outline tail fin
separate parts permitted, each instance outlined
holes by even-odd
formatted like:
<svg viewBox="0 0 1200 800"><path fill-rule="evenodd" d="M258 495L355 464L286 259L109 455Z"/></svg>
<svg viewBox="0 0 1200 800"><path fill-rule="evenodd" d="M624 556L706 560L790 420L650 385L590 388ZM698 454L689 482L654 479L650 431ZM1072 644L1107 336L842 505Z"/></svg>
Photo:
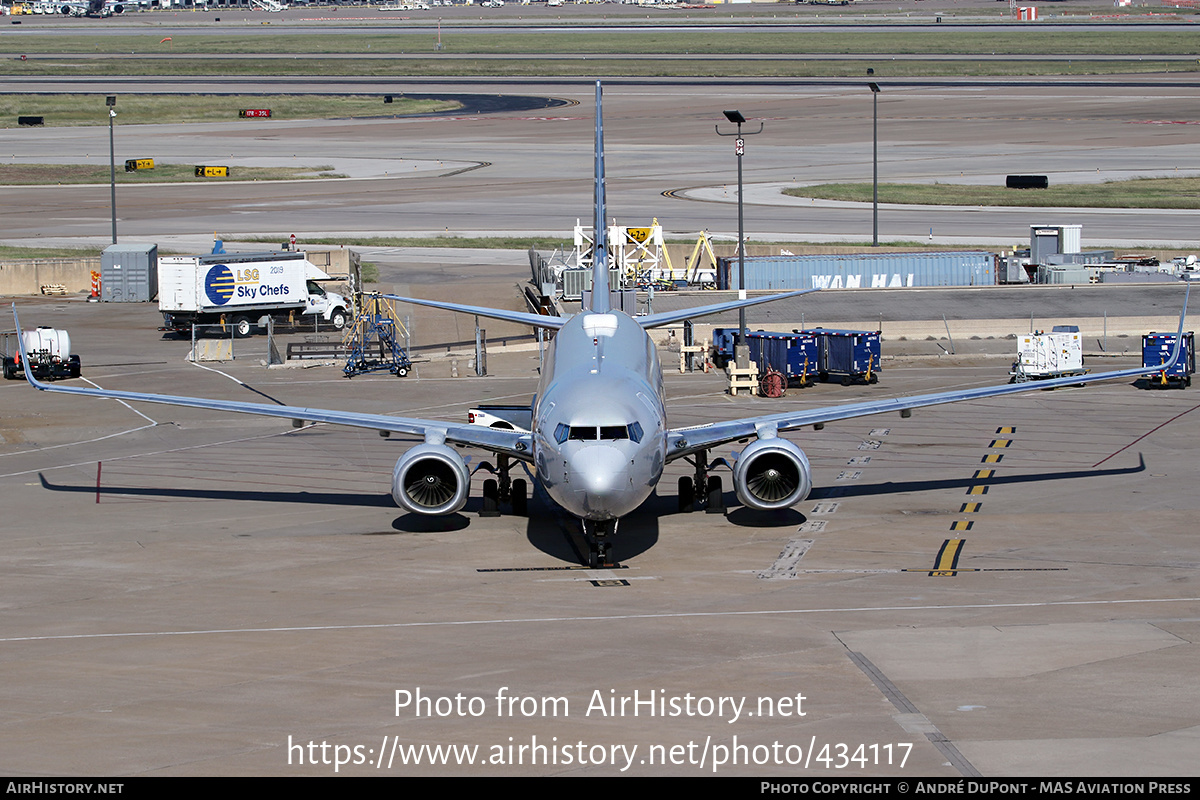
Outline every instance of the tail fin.
<svg viewBox="0 0 1200 800"><path fill-rule="evenodd" d="M595 160L593 266L593 276L591 296L591 311L597 313L607 313L610 309L609 268L606 237L605 181L601 81L596 82L595 114Z"/></svg>

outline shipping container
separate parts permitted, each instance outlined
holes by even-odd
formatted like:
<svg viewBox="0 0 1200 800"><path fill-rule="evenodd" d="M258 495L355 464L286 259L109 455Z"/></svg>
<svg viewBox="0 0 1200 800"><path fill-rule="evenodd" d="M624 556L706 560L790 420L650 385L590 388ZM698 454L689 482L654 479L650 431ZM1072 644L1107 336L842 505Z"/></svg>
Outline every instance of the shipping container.
<svg viewBox="0 0 1200 800"><path fill-rule="evenodd" d="M885 288L995 285L997 281L996 256L986 251L958 251L919 253L864 253L860 254L751 257L745 259L747 291L781 291L805 289ZM739 289L737 258L719 258L717 275L718 289Z"/></svg>
<svg viewBox="0 0 1200 800"><path fill-rule="evenodd" d="M1183 335L1180 358L1171 369L1155 371L1147 375L1147 388L1170 387L1187 388L1191 383L1191 376L1195 371L1194 333L1189 331ZM1143 336L1142 346L1143 354L1143 367L1150 368L1162 365L1169 360L1174 348L1177 337L1177 333L1150 333Z"/></svg>
<svg viewBox="0 0 1200 800"><path fill-rule="evenodd" d="M112 244L103 250L101 260L101 300L105 302L150 302L158 293L157 246L152 244Z"/></svg>
<svg viewBox="0 0 1200 800"><path fill-rule="evenodd" d="M818 377L822 382L838 376L844 386L858 380L876 384L881 366L881 332L815 328L808 330L798 330L793 332L816 337L818 356Z"/></svg>

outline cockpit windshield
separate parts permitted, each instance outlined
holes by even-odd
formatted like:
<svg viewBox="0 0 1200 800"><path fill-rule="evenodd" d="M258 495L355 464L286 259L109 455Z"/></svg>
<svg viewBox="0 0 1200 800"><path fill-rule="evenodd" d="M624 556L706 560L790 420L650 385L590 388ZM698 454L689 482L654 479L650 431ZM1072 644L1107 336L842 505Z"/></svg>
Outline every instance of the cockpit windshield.
<svg viewBox="0 0 1200 800"><path fill-rule="evenodd" d="M555 440L561 444L569 440L576 441L608 441L631 440L635 442L640 442L643 434L642 426L637 421L625 425L603 426L583 426L577 425L569 426L563 423L557 425L555 433Z"/></svg>

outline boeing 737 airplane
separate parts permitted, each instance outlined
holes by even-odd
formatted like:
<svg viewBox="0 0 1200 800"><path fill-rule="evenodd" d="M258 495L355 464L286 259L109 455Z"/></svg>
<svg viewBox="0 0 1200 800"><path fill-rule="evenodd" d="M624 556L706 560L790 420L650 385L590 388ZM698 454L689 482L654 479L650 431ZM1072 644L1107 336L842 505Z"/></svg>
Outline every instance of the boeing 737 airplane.
<svg viewBox="0 0 1200 800"><path fill-rule="evenodd" d="M552 501L580 519L590 549L589 566L606 565L619 520L639 507L656 488L668 463L685 458L694 466L694 477L680 479L681 495L720 493L720 478L709 474L709 451L731 442L746 440L733 465L733 482L738 500L750 509L767 510L787 508L805 499L813 486L810 464L803 450L779 433L807 426L893 411L907 417L915 408L1145 374L1143 367L1039 381L877 400L679 428L669 428L658 356L647 329L687 319L805 294L808 290L733 301L635 318L611 306L606 245L605 185L600 83L596 85L593 286L581 312L568 319L422 299L391 296L395 300L553 329L527 431L383 415L46 384L26 370L27 381L39 390L139 402L151 402L351 426L419 436L425 440L400 456L393 470L392 495L399 507L420 516L457 513L467 503L472 473L452 444L488 450L498 458L500 482L518 508L525 505L525 481L508 479L512 461L530 464L538 481ZM1181 334L1169 362L1158 369L1167 369L1179 359ZM1186 294L1179 326L1182 333L1187 301ZM23 337L17 337L26 364Z"/></svg>

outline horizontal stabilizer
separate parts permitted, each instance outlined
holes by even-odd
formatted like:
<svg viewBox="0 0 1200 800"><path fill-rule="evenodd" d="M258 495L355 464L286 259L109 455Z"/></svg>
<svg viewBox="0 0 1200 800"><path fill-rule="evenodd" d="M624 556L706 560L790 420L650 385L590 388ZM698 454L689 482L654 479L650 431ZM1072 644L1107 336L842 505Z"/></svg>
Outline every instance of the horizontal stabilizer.
<svg viewBox="0 0 1200 800"><path fill-rule="evenodd" d="M562 327L565 322L564 318L541 315L528 312L513 311L430 300L385 294L383 297L391 300L431 307L534 326L556 330Z"/></svg>
<svg viewBox="0 0 1200 800"><path fill-rule="evenodd" d="M675 322L723 312L798 296L818 291L820 289L808 289L754 298L743 299L648 315L636 318L636 320L644 329L648 329Z"/></svg>

